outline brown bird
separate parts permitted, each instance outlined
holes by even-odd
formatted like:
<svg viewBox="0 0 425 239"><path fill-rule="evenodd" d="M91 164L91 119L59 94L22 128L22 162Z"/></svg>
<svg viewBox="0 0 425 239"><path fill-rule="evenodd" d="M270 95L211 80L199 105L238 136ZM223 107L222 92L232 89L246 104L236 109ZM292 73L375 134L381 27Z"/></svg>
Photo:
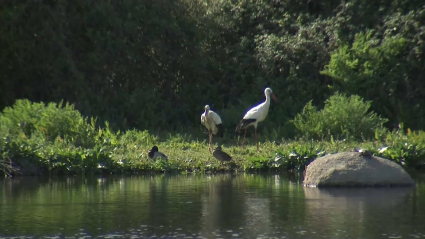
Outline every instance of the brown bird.
<svg viewBox="0 0 425 239"><path fill-rule="evenodd" d="M226 153L222 151L221 146L218 146L218 147L214 149L213 156L218 160L222 162L227 161L231 161L232 159L232 157Z"/></svg>

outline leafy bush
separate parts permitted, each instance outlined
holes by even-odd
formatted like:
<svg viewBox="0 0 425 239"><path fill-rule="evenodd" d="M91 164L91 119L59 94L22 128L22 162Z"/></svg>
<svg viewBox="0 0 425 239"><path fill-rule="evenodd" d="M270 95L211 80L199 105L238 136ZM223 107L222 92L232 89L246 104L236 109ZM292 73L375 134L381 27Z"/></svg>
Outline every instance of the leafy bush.
<svg viewBox="0 0 425 239"><path fill-rule="evenodd" d="M337 92L325 101L325 105L323 109L319 111L313 106L311 101L306 105L301 113L297 115L293 121L295 126L304 137L310 137L316 139L329 139L332 137L335 139L347 138L358 139L369 139L374 137L376 131L383 130L383 125L387 120L380 117L375 112L368 112L372 102L368 101L364 102L362 98L356 95L348 97Z"/></svg>
<svg viewBox="0 0 425 239"><path fill-rule="evenodd" d="M383 140L385 143L385 147L380 150L377 154L394 161L399 164L404 166L408 168L416 168L425 166L425 132L421 131L413 132L408 128L406 133L402 126L400 129L394 130L388 133Z"/></svg>
<svg viewBox="0 0 425 239"><path fill-rule="evenodd" d="M405 38L399 35L389 36L383 39L374 31L368 31L356 34L353 44L344 43L333 53L329 62L321 73L330 76L335 82L333 88L350 94L357 94L368 100L373 100L372 107L374 111L381 115L385 115L394 125L403 122L416 128L422 128L422 122L425 115L420 106L421 100L415 98L419 92L410 82L408 74L412 65L409 60L405 55L410 51L411 40ZM422 83L414 84L420 86Z"/></svg>
<svg viewBox="0 0 425 239"><path fill-rule="evenodd" d="M226 117L224 127L230 132L248 107L264 99L261 90L270 85L281 101L280 107L272 107L263 129L279 124L282 128L269 134L287 138L293 136L290 127L282 126L300 112L308 99L313 99L314 105L324 101L337 88L340 92L358 94L365 99L373 101L371 109L390 120L389 126L403 122L410 127L423 128L425 117L423 94L425 88L424 73L425 46L423 21L425 12L422 1L368 1L364 0L342 1L303 1L299 0L273 1L195 0L63 1L7 1L0 10L1 29L0 34L0 46L4 46L0 54L0 74L0 110L24 96L33 101L58 102L61 98L71 102L85 115L95 115L110 122L112 128L125 130L133 128L165 129L170 130L199 124L199 112L206 103ZM319 74L329 62L328 74ZM349 79L348 85L341 79Z"/></svg>
<svg viewBox="0 0 425 239"><path fill-rule="evenodd" d="M230 170L282 170L301 171L314 159L325 154L346 151L352 151L361 147L371 150L375 155L380 155L409 168L419 168L424 166L425 150L425 132L412 132L408 129L406 134L402 129L390 132L382 130L382 123L386 121L378 117L372 112L368 112L370 102L365 102L358 96L347 97L336 93L325 102L325 108L318 112L310 101L302 113L295 118L294 123L300 131L304 130L304 136L331 138L323 141L307 140L289 141L284 143L272 142L264 140L261 146L267 149L262 152L256 152L254 144L244 149L234 144L237 141L225 139L224 150L233 156L235 160L227 164L223 164L212 157L207 151L206 139L201 141L188 132L181 134L168 132L162 137L154 136L147 131L129 130L124 133L111 131L107 121L104 127L94 128L94 121L89 124L79 118L79 113L70 106L60 107L56 104L33 103L25 101L16 102L16 106L9 109L0 115L0 171L7 175L14 174L12 166L22 169L31 168L45 173L62 174L112 173L150 171L177 171L198 172ZM168 162L159 161L155 162L147 157L147 151L155 144L170 157ZM355 136L371 137L375 131L375 140L363 142L354 141ZM339 136L344 136L349 135L348 140L333 140ZM81 144L81 137L90 143ZM39 130L39 126L47 126L45 130ZM84 135L87 128L91 134ZM64 119L67 115L72 119ZM86 130L74 130L80 128Z"/></svg>
<svg viewBox="0 0 425 239"><path fill-rule="evenodd" d="M73 105L60 103L50 103L46 105L43 103L33 103L26 99L22 100L17 100L13 106L5 108L0 116L0 120L2 127L9 129L10 135L18 135L22 133L22 136L31 137L31 135L37 132L47 141L53 141L58 137L64 140L70 140L77 146L89 147L94 145L95 127L95 120L91 118L91 124L87 124L87 118L83 117L79 111L75 110Z"/></svg>
<svg viewBox="0 0 425 239"><path fill-rule="evenodd" d="M50 103L46 105L43 103L33 103L27 100L17 100L13 106L5 108L0 117L0 134L1 132L0 147L1 159L12 159L17 163L24 161L29 160L32 165L40 165L50 170L57 169L72 171L79 170L89 170L98 167L99 162L106 165L112 165L110 157L108 152L117 144L117 138L120 132L112 133L109 128L109 124L105 122L106 128L96 130L95 125L95 121L92 117L90 125L87 121L87 118L83 117L79 111L75 110L73 105L58 103Z"/></svg>

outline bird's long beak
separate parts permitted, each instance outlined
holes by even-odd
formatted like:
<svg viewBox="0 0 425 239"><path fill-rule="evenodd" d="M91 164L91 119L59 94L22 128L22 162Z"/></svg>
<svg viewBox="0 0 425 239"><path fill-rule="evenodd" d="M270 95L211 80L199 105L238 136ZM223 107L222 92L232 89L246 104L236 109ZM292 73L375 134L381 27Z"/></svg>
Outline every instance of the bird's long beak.
<svg viewBox="0 0 425 239"><path fill-rule="evenodd" d="M205 116L208 116L209 111L207 110L205 110Z"/></svg>
<svg viewBox="0 0 425 239"><path fill-rule="evenodd" d="M278 99L276 97L272 92L270 95L274 101L278 103Z"/></svg>

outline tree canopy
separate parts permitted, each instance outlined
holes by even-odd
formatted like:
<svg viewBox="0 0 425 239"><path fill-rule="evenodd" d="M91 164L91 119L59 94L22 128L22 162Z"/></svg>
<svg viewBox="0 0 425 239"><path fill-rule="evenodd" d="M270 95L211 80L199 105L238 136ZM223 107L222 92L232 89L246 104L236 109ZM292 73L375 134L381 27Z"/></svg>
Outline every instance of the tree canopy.
<svg viewBox="0 0 425 239"><path fill-rule="evenodd" d="M423 2L418 0L405 1L361 0L346 1L302 0L140 0L96 1L92 0L10 1L0 5L0 47L0 108L13 105L16 99L26 98L32 101L57 102L64 101L72 103L83 115L98 117L111 122L112 126L119 129L138 128L142 130L149 128L175 129L199 124L199 118L206 103L222 116L225 127L232 130L248 108L264 99L263 90L269 85L282 103L271 107L270 115L264 124L281 126L283 136L292 136L294 127L291 120L310 102L319 107L336 91L352 95L358 95L371 102L370 109L389 120L385 125L390 128L401 123L413 129L424 129L425 80L425 8Z"/></svg>

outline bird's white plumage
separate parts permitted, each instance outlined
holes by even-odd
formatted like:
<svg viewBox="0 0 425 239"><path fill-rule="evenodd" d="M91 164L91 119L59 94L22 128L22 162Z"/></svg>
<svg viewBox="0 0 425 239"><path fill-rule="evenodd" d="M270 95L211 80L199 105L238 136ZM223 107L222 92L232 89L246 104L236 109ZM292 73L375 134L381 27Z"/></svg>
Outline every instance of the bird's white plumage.
<svg viewBox="0 0 425 239"><path fill-rule="evenodd" d="M216 135L218 132L220 137L223 137L222 122L222 121L219 115L213 111L211 111L209 105L205 105L204 110L205 110L203 114L201 114L201 124L205 126L207 128L209 136L209 150L211 153L212 138L212 134ZM219 131L219 126L220 128L220 134Z"/></svg>
<svg viewBox="0 0 425 239"><path fill-rule="evenodd" d="M268 113L270 104L270 101L266 101L256 106L251 109L244 115L243 119L256 119L257 122L259 122L263 121L266 117Z"/></svg>
<svg viewBox="0 0 425 239"><path fill-rule="evenodd" d="M212 131L213 134L217 134L218 130L217 126L218 124L222 124L222 121L219 115L213 111L211 109L210 111L208 106L208 114L207 115L205 111L201 116L201 122L207 129L208 130Z"/></svg>
<svg viewBox="0 0 425 239"><path fill-rule="evenodd" d="M264 93L266 97L266 101L252 108L244 115L243 119L255 119L256 121L251 124L256 126L258 123L264 121L268 114L270 105L270 95L272 92L270 88L266 88L264 92Z"/></svg>
<svg viewBox="0 0 425 239"><path fill-rule="evenodd" d="M271 88L267 88L263 91L266 97L266 101L252 108L248 111L247 112L236 128L236 131L245 130L245 133L243 138L242 145L244 145L245 136L247 128L250 126L254 126L255 130L255 139L257 146L257 150L258 152L259 148L257 136L257 127L258 123L264 120L267 116L269 110L270 104L270 97L272 97L277 103L277 99L272 92Z"/></svg>
<svg viewBox="0 0 425 239"><path fill-rule="evenodd" d="M161 159L168 160L168 157L164 154L160 152L154 152L152 159L156 161L156 159Z"/></svg>
<svg viewBox="0 0 425 239"><path fill-rule="evenodd" d="M159 159L163 159L168 161L168 157L165 154L158 151L158 147L157 146L153 146L151 150L148 153L148 157L154 160L155 162L159 157Z"/></svg>

